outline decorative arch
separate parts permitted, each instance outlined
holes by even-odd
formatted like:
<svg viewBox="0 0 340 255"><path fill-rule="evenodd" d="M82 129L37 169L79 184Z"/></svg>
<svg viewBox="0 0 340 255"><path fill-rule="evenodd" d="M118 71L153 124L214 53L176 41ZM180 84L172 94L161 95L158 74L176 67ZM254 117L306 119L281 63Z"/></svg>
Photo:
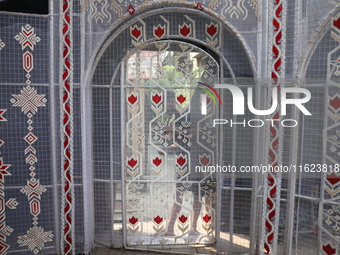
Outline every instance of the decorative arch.
<svg viewBox="0 0 340 255"><path fill-rule="evenodd" d="M213 22L219 24L219 26L235 37L242 46L242 50L247 55L247 60L250 64L252 72L252 77L256 78L257 76L256 60L254 55L243 36L241 34L227 19L221 19L221 16L211 11L207 12L189 8L185 5L178 5L181 9L176 8L177 6L168 7L160 9L154 9L160 6L155 4L145 9L141 13L131 16L131 19L125 19L115 22L108 28L105 36L99 41L88 62L88 67L85 75L86 87L90 84L91 79L101 57L109 45L118 38L120 34L131 26L145 17L149 17L153 15L160 15L165 12L172 12L176 13L179 11L186 13L196 14ZM204 45L212 50L216 50L217 49L211 46L215 43L215 38L208 42L204 40L199 40L196 38L190 37L186 38ZM222 57L225 55L221 49L215 52ZM148 38L148 41L153 41L161 39L156 36L153 38ZM141 45L148 42L144 41ZM180 39L178 37L172 39Z"/></svg>
<svg viewBox="0 0 340 255"><path fill-rule="evenodd" d="M147 10L130 20L119 21L119 25L115 24L111 26L110 31L100 42L90 60L84 80L83 95L84 101L94 104L99 102L100 106L96 110L89 104L84 105L83 118L84 123L95 123L96 116L104 113L113 107L116 116L108 116L106 123L100 123L102 137L95 135L99 127L94 125L83 132L83 141L89 141L91 136L95 136L87 149L90 155L92 148L100 144L109 150L111 154L117 155L116 162L124 163L123 159L119 158L121 147L113 148L113 142L122 137L115 130L122 127L112 125L113 119L118 118L123 110L119 107L122 103L119 90L120 68L129 53L151 44L155 45L161 49L166 40L188 43L200 48L207 52L213 52L221 63L221 77L230 78L236 83L236 78L256 78L255 60L242 35L235 30L232 26L228 27L219 19L200 11L183 7L181 9L169 7L159 10ZM89 164L82 164L88 167L84 171L91 172L99 166L96 157L105 157L105 150L84 158ZM108 179L121 178L122 173L118 173L113 176L112 171L117 166L107 166L107 172L103 166L100 178ZM108 218L94 207L94 216L98 215L100 223L108 227L114 225L116 221ZM131 214L126 223L130 224L133 233L138 223L138 218ZM110 236L114 246L121 246L125 241ZM93 91L89 91L95 87L96 92L103 100L95 102ZM108 86L116 91L110 94L103 92ZM207 214L203 221L210 224L211 215ZM98 171L92 173L94 180L99 179ZM115 132L115 137L108 139L103 137ZM156 217L155 224L161 223L161 217ZM201 155L204 162L208 159L208 155ZM102 103L106 100L111 103L107 106ZM99 189L95 181L93 190ZM113 192L113 183L108 189ZM182 216L182 224L187 223ZM113 201L107 201L102 204L109 204ZM134 160L130 158L132 166ZM91 178L89 174L84 178ZM108 221L112 223L107 225Z"/></svg>
<svg viewBox="0 0 340 255"><path fill-rule="evenodd" d="M314 54L315 51L326 34L330 31L331 27L332 18L336 16L340 11L340 5L338 5L333 8L331 12L329 12L327 16L320 22L318 26L313 33L309 39L308 37L308 44L305 51L303 57L302 55L302 60L298 70L297 76L298 77L295 77L300 79L305 77L306 76L306 72L309 65L311 59Z"/></svg>
<svg viewBox="0 0 340 255"><path fill-rule="evenodd" d="M138 15L142 12L149 10L158 8L160 6L172 6L185 7L197 10L224 19L228 16L232 19L239 19L246 20L250 12L247 7L253 10L256 17L259 15L258 0L251 0L246 3L245 0L237 0L237 3L228 1L223 2L217 1L212 1L206 5L200 2L196 3L188 2L185 0L175 1L167 0L153 1L147 0L143 3L138 5L136 0L136 6L130 4L124 8L122 3L117 3L116 0L112 0L111 4L106 0L95 0L90 2L86 0L81 7L81 11L89 11L88 19L89 23L93 18L98 23L103 23L106 19L108 23L112 20L112 16L109 10L110 9L114 10L118 15L118 19L125 21L134 15ZM125 14L123 14L123 7L125 10Z"/></svg>
<svg viewBox="0 0 340 255"><path fill-rule="evenodd" d="M309 40L307 48L305 52L296 78L301 79L306 79L305 86L311 91L312 95L319 95L320 100L315 100L314 110L313 114L323 116L319 124L309 125L308 120L304 120L306 123L304 129L305 140L308 141L308 134L323 131L322 140L312 144L317 150L318 160L323 162L327 165L335 166L339 166L340 161L338 144L340 125L340 97L339 90L340 84L338 68L340 42L339 38L340 34L340 5L336 5L320 23ZM318 215L319 247L319 254L338 254L339 250L339 242L337 235L339 221L337 220L340 216L339 211L335 210L333 205L339 202L339 179L338 174L330 172L324 172L321 177L320 184L316 189L320 196ZM305 142L304 146L309 147L308 142ZM312 61L315 56L315 62ZM306 152L305 155L310 156ZM309 86L311 82L313 85Z"/></svg>

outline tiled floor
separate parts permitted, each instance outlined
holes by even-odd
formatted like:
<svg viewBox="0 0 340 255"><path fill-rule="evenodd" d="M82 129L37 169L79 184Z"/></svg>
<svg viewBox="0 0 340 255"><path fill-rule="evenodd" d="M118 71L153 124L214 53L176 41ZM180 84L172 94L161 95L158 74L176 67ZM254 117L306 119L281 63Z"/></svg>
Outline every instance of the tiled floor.
<svg viewBox="0 0 340 255"><path fill-rule="evenodd" d="M118 249L100 248L96 248L92 251L90 255L155 255L159 254L163 255L172 254L193 254L195 255L200 254L211 255L216 254L215 252L215 248L213 247L191 246L183 246L177 245L176 247L172 247L168 246L164 245L166 246L154 247L153 246L153 250L126 250Z"/></svg>

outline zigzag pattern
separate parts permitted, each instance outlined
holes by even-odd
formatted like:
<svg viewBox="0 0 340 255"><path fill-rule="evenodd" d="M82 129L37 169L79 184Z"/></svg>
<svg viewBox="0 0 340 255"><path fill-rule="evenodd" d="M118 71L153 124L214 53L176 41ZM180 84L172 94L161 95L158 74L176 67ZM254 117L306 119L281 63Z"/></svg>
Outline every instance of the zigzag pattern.
<svg viewBox="0 0 340 255"><path fill-rule="evenodd" d="M73 158L73 150L72 146L73 142L73 98L72 63L72 27L71 23L72 1L68 0L61 1L62 17L60 25L61 25L60 29L62 34L63 42L62 41L63 46L61 68L63 71L62 75L61 100L62 135L63 139L62 144L62 162L64 162L62 171L63 181L63 194L62 192L63 199L62 210L63 220L62 243L62 254L74 254L74 205Z"/></svg>
<svg viewBox="0 0 340 255"><path fill-rule="evenodd" d="M284 71L280 68L284 69L282 62L283 55L282 52L282 44L283 30L282 18L283 12L283 5L285 0L274 0L273 20L274 32L275 32L273 40L272 51L274 60L270 69L271 71L271 77L273 80L273 85L278 87L278 91L280 90L280 86L279 79L284 77ZM268 192L266 195L267 199L266 200L267 205L266 220L265 219L266 233L264 243L265 254L271 254L273 249L273 244L275 233L275 229L273 223L277 215L276 208L278 206L275 201L277 194L277 183L278 185L277 176L273 173L269 172L267 177L268 185ZM269 153L268 151L270 165L274 167L278 165L279 131L277 125L272 125L270 128L270 132ZM279 106L273 114L273 119L280 119Z"/></svg>

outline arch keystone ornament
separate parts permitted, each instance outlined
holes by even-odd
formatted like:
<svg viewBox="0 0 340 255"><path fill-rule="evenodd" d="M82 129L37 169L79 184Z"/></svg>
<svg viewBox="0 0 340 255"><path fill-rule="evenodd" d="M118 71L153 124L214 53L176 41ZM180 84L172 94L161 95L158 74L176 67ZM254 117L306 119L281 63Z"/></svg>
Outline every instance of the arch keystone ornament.
<svg viewBox="0 0 340 255"><path fill-rule="evenodd" d="M204 8L202 4L201 3L197 3L195 7L195 9L202 11L204 10Z"/></svg>
<svg viewBox="0 0 340 255"><path fill-rule="evenodd" d="M136 9L134 8L132 4L130 4L127 9L127 11L131 16L135 13Z"/></svg>

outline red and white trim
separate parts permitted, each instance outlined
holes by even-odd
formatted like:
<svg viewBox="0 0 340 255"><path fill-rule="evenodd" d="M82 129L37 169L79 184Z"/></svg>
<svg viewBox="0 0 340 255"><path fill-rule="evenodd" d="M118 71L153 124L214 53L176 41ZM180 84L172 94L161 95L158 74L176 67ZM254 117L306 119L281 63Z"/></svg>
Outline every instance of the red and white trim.
<svg viewBox="0 0 340 255"><path fill-rule="evenodd" d="M74 217L74 212L75 208L74 203L74 190L73 167L73 84L73 49L72 44L73 40L72 31L72 25L73 1L68 0L60 1L60 8L61 18L60 16L61 56L62 56L60 66L62 84L60 88L61 118L61 129L62 151L61 155L62 161L62 209L61 213L62 217L61 246L61 250L62 254L75 254L75 241L74 232L75 228Z"/></svg>
<svg viewBox="0 0 340 255"><path fill-rule="evenodd" d="M286 0L275 0L270 4L269 12L272 22L270 22L269 35L269 40L270 44L268 64L268 75L272 80L272 86L277 87L279 91L281 86L281 81L285 76L285 53L286 11ZM264 251L265 254L276 254L278 233L278 226L280 199L281 173L268 172L265 182L263 212L263 221L264 227L262 232L261 243L263 243ZM267 142L268 158L266 163L274 167L280 164L282 151L280 149L282 145L280 140L281 136L281 131L278 125L271 125L267 137ZM273 114L272 119L280 119L279 110L277 109ZM270 107L272 95L268 95L268 104Z"/></svg>

